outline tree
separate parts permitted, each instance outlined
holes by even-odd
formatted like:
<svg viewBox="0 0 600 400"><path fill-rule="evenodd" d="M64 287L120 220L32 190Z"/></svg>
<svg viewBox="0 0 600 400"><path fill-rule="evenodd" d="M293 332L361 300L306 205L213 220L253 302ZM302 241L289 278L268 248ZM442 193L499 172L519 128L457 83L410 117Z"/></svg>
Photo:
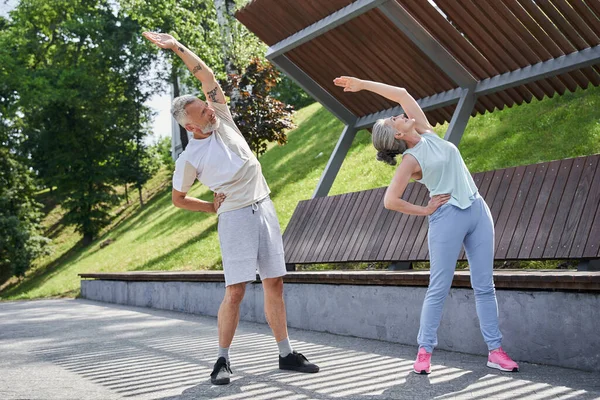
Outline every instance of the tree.
<svg viewBox="0 0 600 400"><path fill-rule="evenodd" d="M34 259L45 250L49 240L40 234L41 228L39 222L41 215L41 206L34 200L35 188L32 175L19 159L6 148L2 147L0 151L0 284L13 275L22 276L29 269Z"/></svg>
<svg viewBox="0 0 600 400"><path fill-rule="evenodd" d="M139 24L122 13L116 12L108 0L22 0L11 16L14 22L9 29L11 40L7 47L0 49L4 57L14 60L11 72L20 79L14 84L16 104L22 115L22 133L27 138L26 148L32 164L40 179L49 187L55 187L63 208L67 210L65 221L76 226L77 230L83 234L84 242L89 243L110 219L110 208L118 200L112 186L117 180L115 156L126 141L132 140L132 124L123 121L139 121L139 114L144 112L144 95L132 95L131 87L141 87L141 79L147 75L150 59L142 41Z"/></svg>
<svg viewBox="0 0 600 400"><path fill-rule="evenodd" d="M287 142L285 130L293 128L292 114L293 108L276 99L270 94L277 82L279 73L271 63L256 58L250 64L242 75L231 75L228 85L228 90L239 90L240 98L235 109L232 109L232 114L237 125L258 158L267 150L267 142L274 141L281 145Z"/></svg>
<svg viewBox="0 0 600 400"><path fill-rule="evenodd" d="M0 51L0 285L13 275L22 276L30 267L34 259L40 254L46 250L49 240L41 235L41 227L39 221L41 214L41 205L35 201L35 188L33 172L27 167L27 158L23 156L20 150L23 140L21 129L22 123L16 104L19 96L15 86L19 81L20 74L14 72L15 59ZM11 24L7 19L0 17L0 48L5 48L13 43L10 34Z"/></svg>

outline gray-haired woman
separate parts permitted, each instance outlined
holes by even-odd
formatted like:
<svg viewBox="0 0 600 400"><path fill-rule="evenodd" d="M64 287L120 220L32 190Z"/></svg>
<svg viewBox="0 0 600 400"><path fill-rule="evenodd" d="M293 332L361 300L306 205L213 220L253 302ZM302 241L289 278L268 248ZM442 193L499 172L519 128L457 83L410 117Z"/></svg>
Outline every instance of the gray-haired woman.
<svg viewBox="0 0 600 400"><path fill-rule="evenodd" d="M437 330L440 323L444 301L450 289L458 256L463 244L470 264L471 281L475 294L477 314L480 322L480 328L489 350L487 366L505 371L518 371L518 366L501 348L501 335L498 323L498 312L493 277L494 228L491 213L484 200L479 196L477 188L456 146L438 137L433 131L422 109L406 89L345 76L334 79L334 83L348 92L367 90L399 103L406 114L376 121L371 137L377 152L377 160L396 166L396 155L402 154L402 160L385 194L384 206L389 209L412 215L427 215L429 219L428 241L430 256L430 282L422 309L418 339L419 349L413 371L420 374L429 374L431 354L437 343ZM428 188L431 198L428 205L424 207L409 203L401 198L411 178L423 184Z"/></svg>

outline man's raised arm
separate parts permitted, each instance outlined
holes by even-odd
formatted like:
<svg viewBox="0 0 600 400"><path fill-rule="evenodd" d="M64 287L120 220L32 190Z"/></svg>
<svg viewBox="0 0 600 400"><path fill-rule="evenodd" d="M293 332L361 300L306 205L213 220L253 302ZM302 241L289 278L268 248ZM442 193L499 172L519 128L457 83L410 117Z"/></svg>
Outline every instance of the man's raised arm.
<svg viewBox="0 0 600 400"><path fill-rule="evenodd" d="M144 32L143 36L150 41L159 47L165 49L169 49L175 52L182 60L193 75L200 81L207 100L216 103L226 104L225 97L221 88L215 78L213 71L195 54L178 41L173 36L164 33Z"/></svg>

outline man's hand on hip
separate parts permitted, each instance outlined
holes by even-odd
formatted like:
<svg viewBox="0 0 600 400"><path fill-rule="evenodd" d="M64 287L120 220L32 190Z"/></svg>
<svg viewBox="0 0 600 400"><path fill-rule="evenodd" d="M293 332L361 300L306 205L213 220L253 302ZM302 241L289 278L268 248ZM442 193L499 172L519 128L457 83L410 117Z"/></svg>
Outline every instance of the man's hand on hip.
<svg viewBox="0 0 600 400"><path fill-rule="evenodd" d="M215 210L215 212L217 212L221 204L222 204L226 197L226 195L222 193L216 193L215 191L214 196L213 203Z"/></svg>

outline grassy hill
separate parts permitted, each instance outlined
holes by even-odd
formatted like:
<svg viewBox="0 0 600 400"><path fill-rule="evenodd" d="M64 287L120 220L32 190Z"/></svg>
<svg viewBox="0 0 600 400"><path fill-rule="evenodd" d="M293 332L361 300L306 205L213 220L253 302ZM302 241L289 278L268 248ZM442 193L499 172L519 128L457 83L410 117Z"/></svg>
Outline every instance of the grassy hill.
<svg viewBox="0 0 600 400"><path fill-rule="evenodd" d="M61 224L62 213L59 205L53 205L47 193L43 199L47 201L47 216L44 223L54 243L54 253L40 259L23 280L10 280L0 292L0 299L15 299L77 295L79 290L78 273L145 270L186 270L219 269L221 265L215 215L189 212L171 206L170 171L162 170L146 185L145 194L149 197L144 207L140 207L135 198L131 205L123 204L114 210L115 220L100 238L84 249L79 243L81 236ZM592 154L600 153L600 87L561 96L472 118L462 139L460 149L470 170L474 172ZM343 128L342 124L317 103L297 111L296 120L298 127L289 133L287 146L273 146L260 158L264 174L270 186L283 231L299 200L310 198ZM394 168L375 161L375 152L370 143L370 134L366 131L360 131L329 194L336 194L387 186L394 172ZM213 195L206 188L196 183L189 194L209 201ZM108 239L114 241L103 249L99 245ZM437 126L436 131L441 134L448 126Z"/></svg>

